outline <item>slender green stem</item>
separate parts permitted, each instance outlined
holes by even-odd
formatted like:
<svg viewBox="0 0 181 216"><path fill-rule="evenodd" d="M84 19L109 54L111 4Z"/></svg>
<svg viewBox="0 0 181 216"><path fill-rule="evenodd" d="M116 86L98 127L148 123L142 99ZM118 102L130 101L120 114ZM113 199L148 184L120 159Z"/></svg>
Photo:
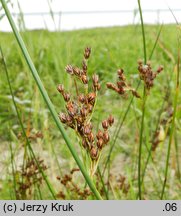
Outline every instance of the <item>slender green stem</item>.
<svg viewBox="0 0 181 216"><path fill-rule="evenodd" d="M140 134L139 149L138 164L138 185L139 193L138 191L140 201L142 198L142 177L141 179L142 175L141 173L142 165L141 161L142 157L142 151L143 137L144 125L145 111L146 99L147 95L146 94L146 90L144 86L143 98L142 111L141 125L140 130Z"/></svg>
<svg viewBox="0 0 181 216"><path fill-rule="evenodd" d="M181 179L180 164L179 149L178 140L177 136L177 132L175 129L175 146L176 154L177 168L177 175L180 182L181 184Z"/></svg>
<svg viewBox="0 0 181 216"><path fill-rule="evenodd" d="M147 95L146 94L146 90L144 86L143 95L143 100L142 111L142 115L140 131L140 138L138 154L139 154L138 159L138 192L139 198L141 201L142 197L142 191L141 170L141 166L142 150L143 137L144 125L145 111L146 99ZM146 64L147 60L146 46L146 42L144 26L143 18L142 13L141 5L140 0L138 0L139 11L140 15L142 31L143 43L144 60L144 64Z"/></svg>
<svg viewBox="0 0 181 216"><path fill-rule="evenodd" d="M109 195L107 190L105 186L104 180L99 167L98 168L98 173L100 177L103 189L107 200L109 200Z"/></svg>
<svg viewBox="0 0 181 216"><path fill-rule="evenodd" d="M154 45L152 50L149 56L149 60L151 60L152 57L157 44L160 37L161 32L163 27L163 24L162 24L158 32Z"/></svg>
<svg viewBox="0 0 181 216"><path fill-rule="evenodd" d="M16 179L14 167L14 156L12 147L12 143L10 141L10 145L11 159L11 164L12 168L13 180L14 191L16 199L17 199L16 188L16 184L17 186L16 181Z"/></svg>
<svg viewBox="0 0 181 216"><path fill-rule="evenodd" d="M169 164L170 157L171 147L172 140L174 132L175 124L175 120L176 112L178 97L179 93L179 89L177 87L175 96L174 101L174 109L173 118L172 122L170 135L169 140L167 154L165 169L164 178L163 186L161 194L161 197L159 198L163 199L164 194L167 181L168 172Z"/></svg>
<svg viewBox="0 0 181 216"><path fill-rule="evenodd" d="M139 11L140 15L141 23L142 30L143 44L144 58L144 64L146 64L147 59L146 44L145 32L144 27L143 17L142 12L140 0L138 0Z"/></svg>
<svg viewBox="0 0 181 216"><path fill-rule="evenodd" d="M74 147L70 141L60 121L53 105L46 91L42 82L34 65L26 47L22 38L18 31L16 26L11 15L7 6L4 0L1 0L2 5L5 11L7 17L11 26L17 41L27 63L35 80L38 87L42 95L53 118L67 145L71 153L80 169L82 173L90 188L94 194L97 199L102 199L101 195L100 195L95 186L95 185L88 174Z"/></svg>

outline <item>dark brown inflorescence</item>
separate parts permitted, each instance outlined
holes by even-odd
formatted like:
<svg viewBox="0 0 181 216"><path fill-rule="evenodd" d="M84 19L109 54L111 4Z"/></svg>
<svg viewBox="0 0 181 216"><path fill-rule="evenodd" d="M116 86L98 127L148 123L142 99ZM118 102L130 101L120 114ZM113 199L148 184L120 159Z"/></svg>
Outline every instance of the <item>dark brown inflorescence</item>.
<svg viewBox="0 0 181 216"><path fill-rule="evenodd" d="M72 99L70 93L66 92L63 85L61 83L57 88L63 97L66 104L66 113L60 113L59 116L61 122L71 128L75 130L81 140L82 146L86 151L89 155L92 161L97 161L99 157L100 153L102 149L109 141L109 135L108 131L109 127L111 127L114 122L114 118L110 115L108 119L104 120L102 123L102 130L99 130L95 136L93 132L93 127L91 121L91 119L97 97L97 93L100 89L99 77L96 73L92 77L92 90L88 89L87 62L90 56L91 50L90 48L86 48L84 52L84 57L81 70L80 68L69 65L66 68L67 73L78 78L78 79L82 81L83 85L85 85L86 93L78 93L75 99Z"/></svg>
<svg viewBox="0 0 181 216"><path fill-rule="evenodd" d="M16 198L19 199L30 199L33 195L33 191L36 187L40 187L43 183L43 178L41 174L41 170L45 172L46 169L47 171L47 167L44 163L44 161L39 158L38 157L36 162L34 159L28 159L26 162L26 164L24 168L23 166L21 171L18 171L19 174L17 175L18 177L20 173L20 178L18 181L18 186L16 192Z"/></svg>
<svg viewBox="0 0 181 216"><path fill-rule="evenodd" d="M62 199L64 199L63 200L67 198L67 196L71 191L71 198L73 199L84 200L88 199L89 196L92 195L91 190L86 187L82 188L77 185L77 183L75 183L74 174L75 172L79 172L79 169L73 169L69 172L71 173L66 174L61 177L57 176L57 179L60 183L62 187L61 188L57 195L57 198ZM68 191L68 194L67 193Z"/></svg>
<svg viewBox="0 0 181 216"><path fill-rule="evenodd" d="M150 62L146 62L148 63L145 65L143 65L143 63L140 59L138 62L138 69L141 81L142 79L143 81L146 89L149 93L149 91L154 84L154 80L159 73L163 70L163 66L159 66L157 70L155 71L157 72L153 72L153 70L152 70Z"/></svg>
<svg viewBox="0 0 181 216"><path fill-rule="evenodd" d="M123 69L119 69L117 72L118 76L118 80L116 84L110 83L105 84L107 85L107 88L111 89L118 93L118 94L123 95L127 92L131 91L133 96L138 97L136 98L140 98L140 97L136 90L129 85L128 85L126 81L126 76L125 78Z"/></svg>
<svg viewBox="0 0 181 216"><path fill-rule="evenodd" d="M85 48L84 54L84 58L82 62L82 68L76 67L77 66L67 65L65 68L66 72L70 74L70 75L74 75L79 79L81 80L83 84L88 84L87 68L87 60L89 59L91 52L91 48L87 47L88 48Z"/></svg>

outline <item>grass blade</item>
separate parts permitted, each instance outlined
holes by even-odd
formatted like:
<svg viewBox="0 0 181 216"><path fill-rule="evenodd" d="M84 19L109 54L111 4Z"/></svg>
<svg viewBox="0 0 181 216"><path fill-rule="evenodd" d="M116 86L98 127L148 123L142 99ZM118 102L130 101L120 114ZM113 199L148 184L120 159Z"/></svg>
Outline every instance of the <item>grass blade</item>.
<svg viewBox="0 0 181 216"><path fill-rule="evenodd" d="M151 59L153 55L155 49L157 45L158 41L160 37L161 32L163 27L163 24L162 24L157 35L153 48L150 54L149 59Z"/></svg>

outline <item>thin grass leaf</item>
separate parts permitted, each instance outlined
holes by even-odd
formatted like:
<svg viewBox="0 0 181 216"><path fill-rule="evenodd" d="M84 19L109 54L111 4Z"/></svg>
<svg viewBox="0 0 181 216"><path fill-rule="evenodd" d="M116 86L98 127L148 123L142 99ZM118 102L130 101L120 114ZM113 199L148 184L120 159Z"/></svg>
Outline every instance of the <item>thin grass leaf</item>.
<svg viewBox="0 0 181 216"><path fill-rule="evenodd" d="M163 28L163 24L162 24L157 35L153 48L150 54L149 59L151 60L152 57L154 52L159 40L161 32Z"/></svg>
<svg viewBox="0 0 181 216"><path fill-rule="evenodd" d="M19 27L21 31L25 31L26 29L25 23L24 16L22 9L18 0L17 1L18 8L19 10L18 21Z"/></svg>
<svg viewBox="0 0 181 216"><path fill-rule="evenodd" d="M146 101L147 97L146 94L146 90L144 86L143 92L143 96L142 111L141 125L140 132L140 139L139 146L138 166L138 188L139 192L138 193L140 201L142 198L142 188L141 175L141 171L142 163L141 165L142 153L143 137L144 123L145 113ZM140 15L142 31L143 43L144 60L144 64L146 64L147 60L146 46L146 42L144 26L142 11L141 6L140 0L138 0L139 11Z"/></svg>
<svg viewBox="0 0 181 216"><path fill-rule="evenodd" d="M50 15L53 21L55 28L56 31L56 24L53 11L51 5L50 1L48 0L47 1L49 8Z"/></svg>

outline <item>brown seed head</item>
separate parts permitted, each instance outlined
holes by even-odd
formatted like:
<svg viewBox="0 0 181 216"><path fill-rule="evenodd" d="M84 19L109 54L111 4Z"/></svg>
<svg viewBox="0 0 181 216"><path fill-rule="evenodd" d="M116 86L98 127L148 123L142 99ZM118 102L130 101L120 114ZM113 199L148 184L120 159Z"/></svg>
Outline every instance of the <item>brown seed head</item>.
<svg viewBox="0 0 181 216"><path fill-rule="evenodd" d="M67 115L64 113L60 113L59 116L59 118L62 123L66 123L67 121Z"/></svg>
<svg viewBox="0 0 181 216"><path fill-rule="evenodd" d="M101 87L99 81L99 76L95 74L92 76L93 84L93 90L95 91L99 91Z"/></svg>
<svg viewBox="0 0 181 216"><path fill-rule="evenodd" d="M163 69L163 67L161 66L158 68L156 72L153 72L152 68L151 67L151 63L149 62L145 65L144 65L141 63L139 63L138 67L140 78L140 79L144 81L144 84L147 90L149 91L152 86L153 88L154 82L155 77L156 79L157 74L161 72ZM135 95L135 93L136 92L132 91L132 94Z"/></svg>
<svg viewBox="0 0 181 216"><path fill-rule="evenodd" d="M84 58L87 59L90 57L91 52L91 48L90 47L86 47L88 48L85 48L84 54Z"/></svg>
<svg viewBox="0 0 181 216"><path fill-rule="evenodd" d="M81 72L80 68L76 67L73 67L73 74L74 74L79 77L81 76Z"/></svg>
<svg viewBox="0 0 181 216"><path fill-rule="evenodd" d="M71 117L75 116L76 115L78 111L77 106L76 104L70 101L69 101L66 106L68 112Z"/></svg>
<svg viewBox="0 0 181 216"><path fill-rule="evenodd" d="M124 72L124 70L122 69L118 69L117 74L119 75L117 76L122 76L122 75Z"/></svg>
<svg viewBox="0 0 181 216"><path fill-rule="evenodd" d="M121 88L126 86L127 85L125 81L118 81L117 84L118 88Z"/></svg>
<svg viewBox="0 0 181 216"><path fill-rule="evenodd" d="M55 178L58 180L62 179L58 176Z"/></svg>
<svg viewBox="0 0 181 216"><path fill-rule="evenodd" d="M84 70L86 74L87 70L87 64L85 60L83 60L82 62L82 66L83 72Z"/></svg>
<svg viewBox="0 0 181 216"><path fill-rule="evenodd" d="M69 127L74 128L75 124L74 126L74 121L72 116L71 115L67 115L67 122L66 123Z"/></svg>
<svg viewBox="0 0 181 216"><path fill-rule="evenodd" d="M85 135L87 135L91 133L92 132L91 128L92 129L90 125L91 124L88 124L84 126L83 130Z"/></svg>
<svg viewBox="0 0 181 216"><path fill-rule="evenodd" d="M97 84L99 81L99 76L96 74L95 73L92 77L93 83Z"/></svg>
<svg viewBox="0 0 181 216"><path fill-rule="evenodd" d="M139 66L140 65L144 64L143 63L143 62L140 58L138 61Z"/></svg>
<svg viewBox="0 0 181 216"><path fill-rule="evenodd" d="M85 118L87 116L88 112L86 108L84 106L80 111L82 117Z"/></svg>
<svg viewBox="0 0 181 216"><path fill-rule="evenodd" d="M87 99L88 97L88 102L91 103L89 102L94 102L96 97L96 93L94 92L92 92L88 94Z"/></svg>
<svg viewBox="0 0 181 216"><path fill-rule="evenodd" d="M101 138L99 139L98 139L97 143L96 143L98 148L101 149L102 149L102 148L104 144L104 140Z"/></svg>
<svg viewBox="0 0 181 216"><path fill-rule="evenodd" d="M69 64L69 66L68 64L65 68L66 72L72 75L74 74L73 70L73 66Z"/></svg>
<svg viewBox="0 0 181 216"><path fill-rule="evenodd" d="M124 87L122 87L120 86L117 91L120 95L121 95L125 94L125 90Z"/></svg>
<svg viewBox="0 0 181 216"><path fill-rule="evenodd" d="M120 69L117 71L118 77L121 81L125 81L126 79L124 75L124 73L123 69Z"/></svg>
<svg viewBox="0 0 181 216"><path fill-rule="evenodd" d="M158 73L159 73L163 70L163 66L162 65L158 67L157 72Z"/></svg>
<svg viewBox="0 0 181 216"><path fill-rule="evenodd" d="M96 89L97 87L97 91L99 91L101 88L100 82L99 84L98 82Z"/></svg>
<svg viewBox="0 0 181 216"><path fill-rule="evenodd" d="M102 121L102 126L104 130L107 130L109 126L108 122L109 121L106 120Z"/></svg>
<svg viewBox="0 0 181 216"><path fill-rule="evenodd" d="M103 134L103 139L105 144L107 144L108 143L110 138L109 139L109 135L107 131L106 130Z"/></svg>
<svg viewBox="0 0 181 216"><path fill-rule="evenodd" d="M87 137L89 141L89 142L93 143L94 139L94 136L92 132L90 133L89 133Z"/></svg>
<svg viewBox="0 0 181 216"><path fill-rule="evenodd" d="M57 87L57 90L61 93L65 92L64 91L64 86L61 84L60 83Z"/></svg>
<svg viewBox="0 0 181 216"><path fill-rule="evenodd" d="M64 93L66 92L62 93L63 97L66 102L70 101L70 94L68 93Z"/></svg>
<svg viewBox="0 0 181 216"><path fill-rule="evenodd" d="M96 160L98 156L98 151L96 147L92 147L90 153L91 158L94 160Z"/></svg>
<svg viewBox="0 0 181 216"><path fill-rule="evenodd" d="M90 105L89 103L87 106L87 111L90 113L92 113L93 109L93 105L91 105L95 103L94 102L93 100Z"/></svg>
<svg viewBox="0 0 181 216"><path fill-rule="evenodd" d="M98 140L101 138L103 138L103 132L100 130L98 130L98 132L96 136Z"/></svg>
<svg viewBox="0 0 181 216"><path fill-rule="evenodd" d="M108 82L106 85L108 89L111 89L117 92L120 90L118 88L115 84Z"/></svg>
<svg viewBox="0 0 181 216"><path fill-rule="evenodd" d="M89 144L87 140L84 138L83 137L82 144L85 149L88 149L89 148Z"/></svg>
<svg viewBox="0 0 181 216"><path fill-rule="evenodd" d="M133 89L132 91L132 95L138 98L142 98L141 97L137 92L137 91Z"/></svg>
<svg viewBox="0 0 181 216"><path fill-rule="evenodd" d="M84 102L85 104L85 96L82 94L80 94L78 98L79 102L83 104Z"/></svg>
<svg viewBox="0 0 181 216"><path fill-rule="evenodd" d="M111 127L113 125L114 121L114 119L112 115L110 115L108 119L108 123Z"/></svg>
<svg viewBox="0 0 181 216"><path fill-rule="evenodd" d="M78 126L81 126L84 120L82 117L83 116L77 116L77 120L76 118Z"/></svg>
<svg viewBox="0 0 181 216"><path fill-rule="evenodd" d="M88 80L87 76L83 74L81 77L81 79L83 83L83 84L87 84L88 82Z"/></svg>

